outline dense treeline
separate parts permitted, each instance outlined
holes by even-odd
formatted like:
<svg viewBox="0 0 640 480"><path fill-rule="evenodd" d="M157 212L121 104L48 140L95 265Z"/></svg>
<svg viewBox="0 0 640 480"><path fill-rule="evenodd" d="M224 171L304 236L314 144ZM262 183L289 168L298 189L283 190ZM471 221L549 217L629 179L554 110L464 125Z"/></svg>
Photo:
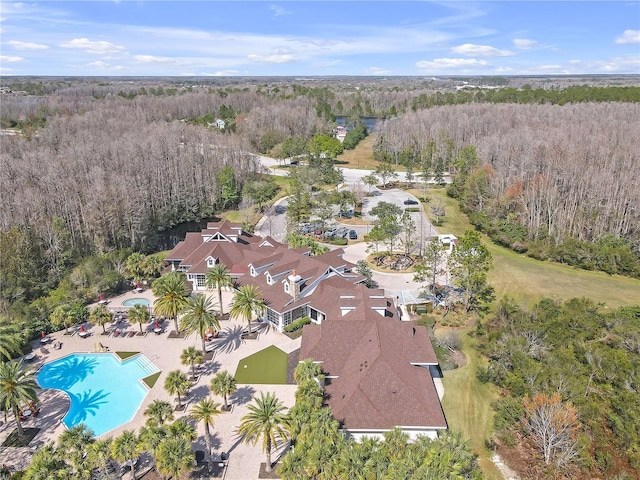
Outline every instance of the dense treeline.
<svg viewBox="0 0 640 480"><path fill-rule="evenodd" d="M639 276L638 253L640 249L640 188L637 181L640 176L640 167L635 130L640 121L640 107L636 104L604 103L559 106L543 105L469 105L435 108L401 116L385 123L377 146L389 161L413 165L414 170L435 172L444 169L458 174L447 192L461 201L461 205L477 226L493 235L496 240L519 251L529 251L533 256L565 262L591 269L597 268L633 276Z"/></svg>
<svg viewBox="0 0 640 480"><path fill-rule="evenodd" d="M510 447L518 446L528 468L523 474L528 478L556 478L562 474L575 478L586 476L600 478L635 478L640 466L640 307L625 307L610 313L601 313L595 304L585 299L574 299L562 304L544 298L529 311L507 300L502 301L494 317L478 327L481 349L489 358L489 366L480 372L480 380L493 382L501 388L502 396L494 405L497 413L495 418L498 441Z"/></svg>

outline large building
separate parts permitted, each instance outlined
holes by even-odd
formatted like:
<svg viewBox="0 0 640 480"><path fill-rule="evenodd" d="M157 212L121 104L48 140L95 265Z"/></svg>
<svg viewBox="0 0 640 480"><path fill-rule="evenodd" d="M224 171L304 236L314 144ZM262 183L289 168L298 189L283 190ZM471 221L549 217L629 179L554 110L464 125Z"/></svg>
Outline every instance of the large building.
<svg viewBox="0 0 640 480"><path fill-rule="evenodd" d="M398 426L411 436L424 435L434 437L447 426L434 381L440 373L437 360L426 330L412 322L401 322L395 305L382 289L368 289L362 283L365 278L353 271L354 265L343 259L343 249L337 249L312 258L307 248L293 250L269 237L261 238L244 232L238 223L211 223L199 233L190 233L165 257L173 270L184 272L195 291L204 290L207 270L218 264L226 265L237 285L257 286L268 304L264 319L282 332L285 326L302 317L309 317L312 323L303 328L300 360L310 358L322 365L327 377L325 388L327 404L345 432L356 438L380 435Z"/></svg>
<svg viewBox="0 0 640 480"><path fill-rule="evenodd" d="M342 259L343 249L334 250L312 258L306 248L294 250L268 237L262 238L243 232L239 224L225 222L208 224L207 228L198 233L190 233L165 258L173 270L184 272L194 291L206 289L205 278L208 269L217 264L226 265L237 285L256 285L268 303L265 320L281 331L285 326L302 317L309 317L313 323L320 323L326 318L338 318L365 319L372 313L385 317L397 317L396 309L392 302L385 297L383 289L369 289L362 285L364 277L353 271L354 265Z"/></svg>
<svg viewBox="0 0 640 480"><path fill-rule="evenodd" d="M372 317L351 322L341 319L304 327L300 355L301 360L310 358L321 364L327 377L325 388L327 402L335 419L339 421L342 429L356 439L366 436L381 437L387 431L399 427L412 438L422 434L434 439L439 431L448 428L433 378L440 375L437 359L425 328L416 326L415 322L402 322L381 318Z"/></svg>

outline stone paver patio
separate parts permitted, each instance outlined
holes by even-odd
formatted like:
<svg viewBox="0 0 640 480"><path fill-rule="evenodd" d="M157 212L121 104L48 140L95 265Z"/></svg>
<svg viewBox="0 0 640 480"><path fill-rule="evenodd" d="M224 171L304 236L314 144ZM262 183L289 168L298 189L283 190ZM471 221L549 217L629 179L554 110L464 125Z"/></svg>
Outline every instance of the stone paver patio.
<svg viewBox="0 0 640 480"><path fill-rule="evenodd" d="M51 342L41 347L39 340L34 341L32 346L36 357L31 363L37 368L43 364L73 353L95 351L95 344L99 342L111 351L135 351L144 353L162 372L154 387L150 389L133 420L99 438L118 435L125 430L138 430L145 422L144 411L152 401L158 399L176 403L163 387L168 371L179 369L187 374L189 367L180 364L180 353L189 346L201 347L201 339L195 335L185 338L169 338L169 332L174 329L172 322L165 321L165 332L159 335L153 334L153 323L143 325L145 336L117 337L102 335L102 327L85 324L85 330L90 334L85 339L78 335L79 330L75 327L72 335L66 335L64 330L51 334ZM228 466L224 478L243 480L258 478L260 463L265 461L260 441L255 447L241 443L235 432L253 397L261 392L274 392L288 408L295 404L295 385L238 385L238 391L228 399L233 405L233 411L216 416L213 432L213 452L216 460L223 451L228 454ZM206 361L199 381L191 390L188 400L189 406L208 395L221 404L223 399L212 394L207 387L216 371L227 370L233 375L240 360L271 345L275 345L286 353L290 353L300 348L300 339L293 340L265 324L254 324L252 328L260 330L257 340L244 340L240 335L247 322L232 319L221 321L221 335L207 346L213 353L213 359ZM37 427L41 429L30 445L39 445L56 440L65 428L62 420L69 407L68 397L59 391L42 390L39 394L42 410L38 418L29 418L24 424L25 428ZM16 468L25 468L30 462L32 449L26 448L5 448L0 451L1 462ZM129 298L140 297L154 301L150 289L140 293L132 291L110 300L108 306L114 310ZM0 427L0 444L15 428L15 421L9 416L7 422ZM197 427L199 437L193 446L193 450L204 450L204 429L199 423ZM117 326L122 330L133 330L139 333L139 325L131 325L125 321ZM224 311L228 313L232 292L223 292ZM62 342L62 348L57 350L52 347L54 341ZM176 412L176 419L188 415L188 407L186 412ZM279 451L272 453L272 459L277 459L282 452L282 445ZM217 303L217 292L211 292L212 300Z"/></svg>

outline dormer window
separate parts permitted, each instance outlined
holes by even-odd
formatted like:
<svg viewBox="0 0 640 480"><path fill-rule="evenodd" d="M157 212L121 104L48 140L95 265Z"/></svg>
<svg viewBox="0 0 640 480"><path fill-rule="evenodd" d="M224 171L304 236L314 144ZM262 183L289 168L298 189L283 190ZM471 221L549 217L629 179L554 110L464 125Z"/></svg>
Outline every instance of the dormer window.
<svg viewBox="0 0 640 480"><path fill-rule="evenodd" d="M253 266L252 264L250 267L250 274L252 277L256 277L257 275L257 273L254 267Z"/></svg>
<svg viewBox="0 0 640 480"><path fill-rule="evenodd" d="M269 273L267 272L266 276L267 278L267 282L269 285L273 285L274 282L273 279Z"/></svg>
<svg viewBox="0 0 640 480"><path fill-rule="evenodd" d="M214 267L217 262L215 258L211 257L208 257L207 260L207 267L210 268Z"/></svg>
<svg viewBox="0 0 640 480"><path fill-rule="evenodd" d="M284 286L284 291L288 294L290 294L290 287L288 282L283 282Z"/></svg>

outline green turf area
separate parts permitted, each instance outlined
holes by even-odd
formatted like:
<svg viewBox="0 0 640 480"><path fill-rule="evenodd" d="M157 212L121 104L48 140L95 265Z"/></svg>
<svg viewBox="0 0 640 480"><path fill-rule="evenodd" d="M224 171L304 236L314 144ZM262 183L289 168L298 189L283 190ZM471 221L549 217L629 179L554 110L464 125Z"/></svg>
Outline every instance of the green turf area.
<svg viewBox="0 0 640 480"><path fill-rule="evenodd" d="M139 353L140 352L121 351L115 351L116 355L122 360L124 360L133 356Z"/></svg>
<svg viewBox="0 0 640 480"><path fill-rule="evenodd" d="M236 382L240 384L285 384L287 377L287 363L288 357L286 353L273 345L267 348L240 360L235 376Z"/></svg>
<svg viewBox="0 0 640 480"><path fill-rule="evenodd" d="M155 384L159 377L161 373L162 372L157 372L155 373L142 379L142 381L149 387L147 388L152 388Z"/></svg>
<svg viewBox="0 0 640 480"><path fill-rule="evenodd" d="M477 351L472 345L473 340L466 333L471 329L466 329L460 332L462 349L467 359L467 363L464 367L453 370L444 371L443 383L445 392L442 402L448 424L451 429L461 431L464 437L470 439L472 450L479 455L479 462L486 479L502 479L501 474L491 459L492 454L484 445L485 439L489 438L493 427L493 412L490 403L497 397L490 385L479 382L476 377L476 372L481 360Z"/></svg>

